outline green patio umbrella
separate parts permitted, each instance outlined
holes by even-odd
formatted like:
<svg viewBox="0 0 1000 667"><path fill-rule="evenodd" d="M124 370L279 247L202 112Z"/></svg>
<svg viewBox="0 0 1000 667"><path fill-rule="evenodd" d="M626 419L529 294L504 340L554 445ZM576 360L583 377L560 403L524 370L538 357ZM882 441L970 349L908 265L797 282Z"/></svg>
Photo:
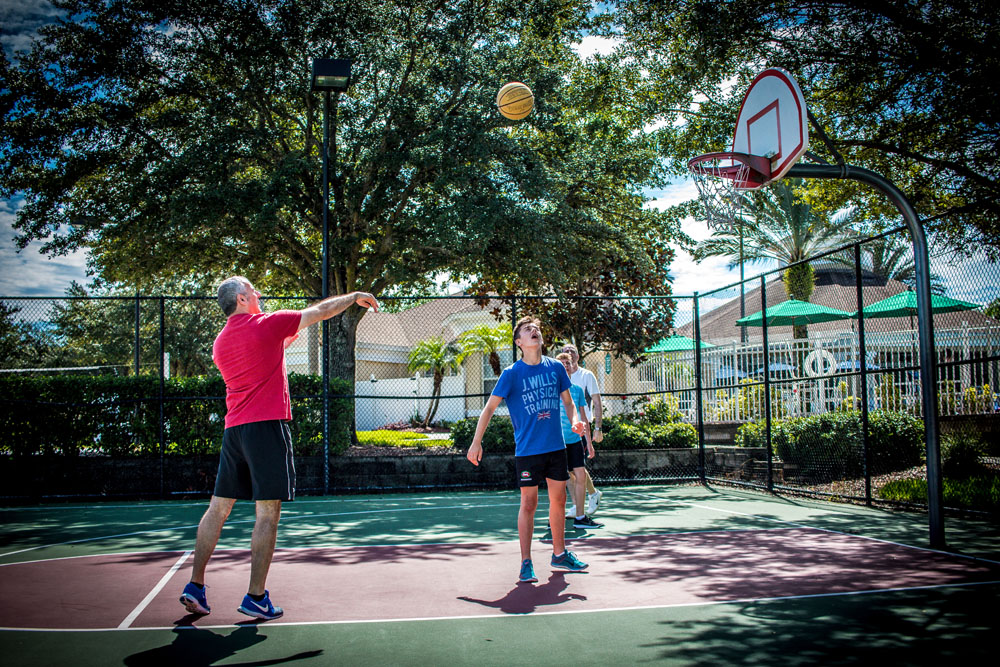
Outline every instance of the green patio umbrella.
<svg viewBox="0 0 1000 667"><path fill-rule="evenodd" d="M693 350L695 346L695 341L688 337L676 334L663 339L650 348L644 350L644 354L667 353L689 351ZM704 349L715 347L714 345L702 341L700 347Z"/></svg>
<svg viewBox="0 0 1000 667"><path fill-rule="evenodd" d="M851 318L851 313L813 303L791 299L767 308L767 326L796 326ZM763 319L759 310L758 312L737 320L735 326L763 326Z"/></svg>
<svg viewBox="0 0 1000 667"><path fill-rule="evenodd" d="M913 316L917 315L916 293L912 291L905 291L872 304L863 308L863 313L866 318L880 318ZM980 305L947 297L941 295L931 294L931 308L933 314L953 312L977 309ZM849 316L856 319L859 312L855 311Z"/></svg>

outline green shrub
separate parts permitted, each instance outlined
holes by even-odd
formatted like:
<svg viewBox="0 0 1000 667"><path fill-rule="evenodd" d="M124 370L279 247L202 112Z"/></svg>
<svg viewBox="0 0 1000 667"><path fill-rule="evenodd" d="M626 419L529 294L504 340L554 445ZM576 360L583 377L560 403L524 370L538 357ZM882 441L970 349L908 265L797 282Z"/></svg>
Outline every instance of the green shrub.
<svg viewBox="0 0 1000 667"><path fill-rule="evenodd" d="M968 478L981 471L984 467L979 458L985 454L985 447L978 436L964 434L950 434L942 437L940 443L942 470L944 475L955 479Z"/></svg>
<svg viewBox="0 0 1000 667"><path fill-rule="evenodd" d="M0 413L0 428L6 437L0 447L0 453L24 456L37 454L75 456L82 453L113 456L159 456L159 377L146 375L125 377L62 375L58 376L0 376L0 401L10 408ZM225 389L221 377L214 375L165 380L163 410L166 453L171 455L218 454L224 427ZM320 394L322 382L318 376L291 374L289 378L293 417L291 428L296 455L313 455L322 452L322 407L320 399L293 398L297 396ZM342 452L350 444L353 427L350 398L331 398L331 454ZM351 395L354 389L349 381L331 380L332 394Z"/></svg>
<svg viewBox="0 0 1000 667"><path fill-rule="evenodd" d="M657 426L677 423L682 421L683 415L679 408L679 400L672 395L668 394L644 404L640 407L641 412L631 420L638 424L648 426Z"/></svg>
<svg viewBox="0 0 1000 667"><path fill-rule="evenodd" d="M514 453L515 449L513 426L509 418L495 415L490 421L484 434L482 444L485 453ZM451 437L455 447L464 450L468 449L475 434L478 418L467 418L455 422L451 428Z"/></svg>
<svg viewBox="0 0 1000 667"><path fill-rule="evenodd" d="M818 415L773 421L771 429L772 451L785 462L797 467L801 475L816 480L842 479L862 476L864 468L863 445L860 413L856 411L838 411ZM923 424L921 420L909 414L879 410L869 413L869 456L873 475L903 470L921 464L923 449ZM766 426L764 422L746 423L737 430L736 445L747 447L766 447Z"/></svg>
<svg viewBox="0 0 1000 667"><path fill-rule="evenodd" d="M877 475L903 470L919 465L924 461L926 449L924 439L924 424L921 418L907 413L884 410L876 410L869 413L869 443L872 474Z"/></svg>
<svg viewBox="0 0 1000 667"><path fill-rule="evenodd" d="M654 448L692 448L698 446L698 433L693 425L685 423L671 423L653 426L648 428Z"/></svg>
<svg viewBox="0 0 1000 667"><path fill-rule="evenodd" d="M627 422L622 421L616 423L606 432L603 440L599 445L601 450L618 450L651 449L653 445L653 438L649 428Z"/></svg>

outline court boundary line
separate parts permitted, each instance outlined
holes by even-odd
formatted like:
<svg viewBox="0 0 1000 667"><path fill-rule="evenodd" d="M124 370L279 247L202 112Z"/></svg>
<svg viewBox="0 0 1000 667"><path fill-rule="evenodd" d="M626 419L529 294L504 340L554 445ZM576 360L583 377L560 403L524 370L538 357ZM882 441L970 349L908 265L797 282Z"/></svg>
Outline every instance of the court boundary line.
<svg viewBox="0 0 1000 667"><path fill-rule="evenodd" d="M323 621L284 622L276 621L250 624L254 627L293 627L361 624L476 620L485 619L526 618L537 616L548 616L635 611L728 605L753 604L791 600L800 600L839 597L848 597L887 593L893 593L952 588L966 588L978 586L1000 585L1000 580L939 584L905 587L784 596L778 596L657 605L647 605L632 607L612 607L596 609L534 612L523 614L480 614L465 616L453 616ZM247 625L243 622L223 625L182 625L120 628L22 628L0 627L0 632L117 632L153 631L238 629Z"/></svg>
<svg viewBox="0 0 1000 667"><path fill-rule="evenodd" d="M347 549L424 547L441 546L475 546L518 543L517 537L508 540L488 541L401 543L339 545L321 545L286 547L276 547L275 551L298 551L316 549ZM626 539L644 537L661 537L723 533L760 532L791 530L785 527L775 527L771 528L742 528L649 533L600 536L594 535L566 538L565 541L583 541L593 539ZM73 559L130 556L145 554L167 554L180 553L182 549L170 549L168 550L136 551L85 554L7 563L0 563L0 567L53 562ZM224 547L214 549L213 554L225 551L250 551L248 547ZM542 536L539 541L546 544L552 541Z"/></svg>
<svg viewBox="0 0 1000 667"><path fill-rule="evenodd" d="M1000 566L1000 561L978 556L969 555L959 552L954 552L898 542L886 539L844 532L833 529L807 525L802 523L720 508L688 502L672 500L658 496L631 491L624 491L629 494L649 497L675 504L718 512L738 515L775 523L785 524L798 528L811 530L872 541L909 549L924 551L941 555L957 557L979 562L984 562ZM722 494L727 495L722 491L718 491Z"/></svg>
<svg viewBox="0 0 1000 667"><path fill-rule="evenodd" d="M465 505L422 507L412 507L331 513L286 516L283 521L288 522L303 519L399 512L423 511L453 509L476 509L512 506L519 506L519 503L498 504L494 503L485 505ZM198 524L168 527L137 531L106 536L99 536L37 546L0 554L0 558L7 557L36 550L111 539L156 533L197 528ZM225 525L232 525L254 523L255 519L240 519L227 521ZM10 565L15 563L0 563L0 567Z"/></svg>
<svg viewBox="0 0 1000 667"><path fill-rule="evenodd" d="M158 503L106 505L102 504L78 505L69 504L65 505L54 503L42 506L0 506L0 513L24 511L63 510L93 510L116 509L144 509L170 507L194 507L207 506L209 499L198 502L187 502L166 500ZM372 500L364 500L355 495L354 496L318 497L326 499L312 499L308 496L285 502L299 504L319 504L339 502L356 503L372 502ZM424 500L446 499L450 496L444 495L416 496L403 492L391 495L399 497L401 501L413 498ZM477 499L486 498L497 498L508 497L499 495L490 491L488 495L477 496ZM512 490L508 495L516 497L516 493ZM461 495L460 489L454 495ZM365 498L371 498L369 493Z"/></svg>
<svg viewBox="0 0 1000 667"><path fill-rule="evenodd" d="M160 580L149 592L145 597L123 620L119 625L117 629L128 629L133 621L138 617L166 585L174 575L186 561L193 551L187 550L182 555L164 575Z"/></svg>

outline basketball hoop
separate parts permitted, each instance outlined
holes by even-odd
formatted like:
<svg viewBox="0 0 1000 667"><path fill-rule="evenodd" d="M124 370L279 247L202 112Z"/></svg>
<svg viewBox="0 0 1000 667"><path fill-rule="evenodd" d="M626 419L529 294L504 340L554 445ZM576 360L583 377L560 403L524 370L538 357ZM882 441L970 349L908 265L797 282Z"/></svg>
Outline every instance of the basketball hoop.
<svg viewBox="0 0 1000 667"><path fill-rule="evenodd" d="M744 191L757 189L770 181L770 161L765 157L736 152L705 153L688 161L688 167L694 178L705 212L707 224L713 229L731 228L742 221L742 213L744 198Z"/></svg>

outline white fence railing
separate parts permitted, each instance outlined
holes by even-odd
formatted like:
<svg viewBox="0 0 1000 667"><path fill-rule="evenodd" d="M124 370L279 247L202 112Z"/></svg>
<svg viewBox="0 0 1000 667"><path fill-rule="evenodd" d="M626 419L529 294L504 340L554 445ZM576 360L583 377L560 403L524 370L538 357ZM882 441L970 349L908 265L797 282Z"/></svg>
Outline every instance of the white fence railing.
<svg viewBox="0 0 1000 667"><path fill-rule="evenodd" d="M764 418L764 386L747 383L762 381L766 363L771 379L771 406L774 417L818 414L842 408L860 406L860 343L857 331L847 331L794 340L771 341L766 353L761 343L731 343L701 350L705 419L713 422ZM939 413L943 415L1000 412L1000 327L966 327L935 331L935 350L938 356ZM866 332L865 347L867 360L869 406L922 414L916 330ZM680 409L693 421L695 417L695 357L694 350L653 356L638 367L639 388L629 391L670 392L678 399ZM606 396L607 412L630 411L636 399Z"/></svg>

